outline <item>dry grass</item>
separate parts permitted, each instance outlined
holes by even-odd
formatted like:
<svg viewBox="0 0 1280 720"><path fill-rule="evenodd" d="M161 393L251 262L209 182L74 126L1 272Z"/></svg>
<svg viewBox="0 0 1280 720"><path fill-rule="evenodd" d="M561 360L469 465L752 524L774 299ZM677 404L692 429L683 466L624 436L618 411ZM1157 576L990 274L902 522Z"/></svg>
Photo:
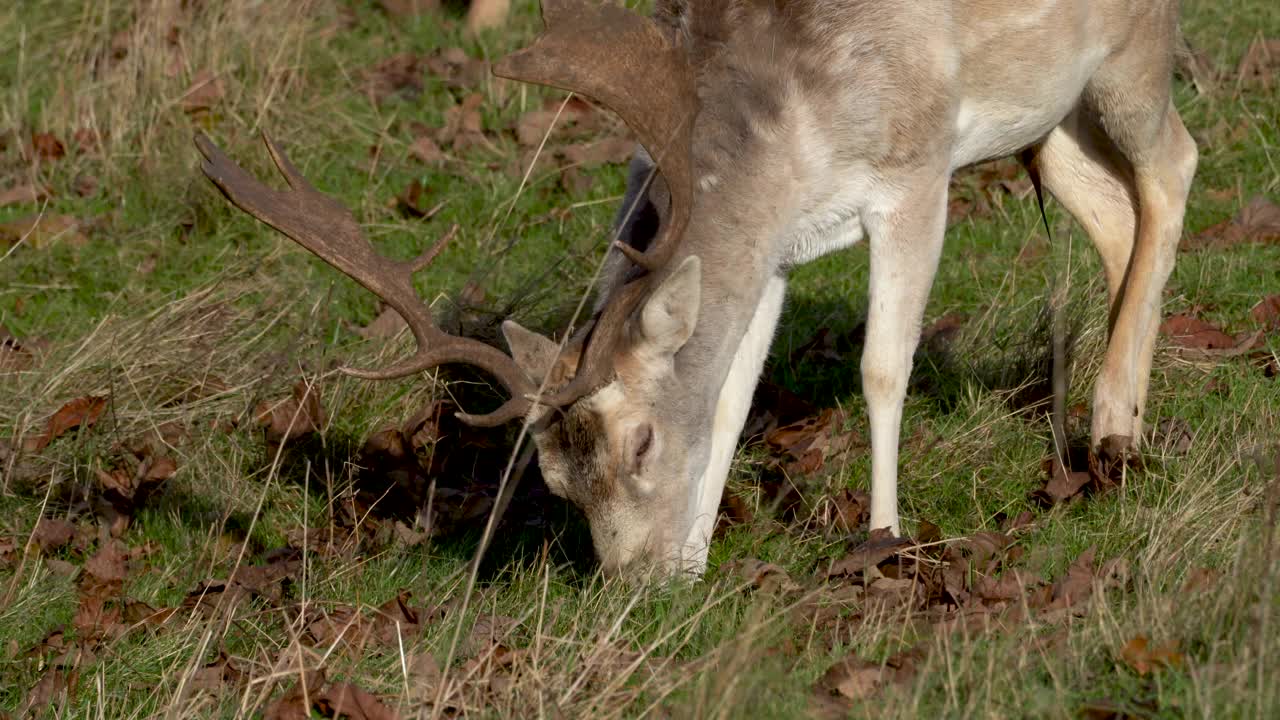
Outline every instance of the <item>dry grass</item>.
<svg viewBox="0 0 1280 720"><path fill-rule="evenodd" d="M829 509L787 524L766 514L727 531L713 549L713 570L703 584L645 587L608 582L572 563L572 522L503 528L486 563L473 567L474 531L416 544L373 537L383 525L354 523L350 536L315 544L290 532L334 529L345 513L362 514L357 451L371 432L415 413L430 395L456 391L434 381L369 384L333 372L336 360L374 366L405 350L407 341L362 342L348 332L375 312L370 300L268 232L229 212L194 170L193 129L222 133L236 158L257 158L252 131L270 128L321 186L345 197L382 243L402 250L435 230L397 216L385 199L410 177L432 180L466 230L439 281L453 291L520 227L531 274L550 256L583 254L568 289L527 313L545 317L573 304L595 261L582 244L604 234L621 176L601 170L601 189L585 200L492 169L513 157L467 156L450 161L452 181L404 162L408 122L439 120L441 94L429 87L417 105L369 103L360 93L360 70L396 52L459 42L454 32L421 22L395 26L374 8L337 3L133 2L0 9L0 35L16 51L1 64L0 127L16 129L0 158L0 188L35 180L56 191L43 210L95 218L88 247L17 248L0 261L0 325L50 342L32 369L0 374L0 539L16 543L0 565L0 711L23 713L29 690L60 666L73 686L48 695L59 717L251 717L315 670L362 686L408 717L791 717L815 711L811 688L833 662L852 653L879 662L908 647L922 650L914 677L848 706L852 716L909 717L1089 717L1270 717L1280 709L1276 519L1280 506L1280 389L1247 364L1196 364L1162 347L1152 381L1151 423L1182 419L1192 437L1189 450L1159 442L1116 491L1044 511L1018 537L1019 569L1051 580L1092 544L1118 573L1098 581L1095 599L1069 613L1002 615L944 632L914 605L852 600L818 578L822 568L864 537L831 531ZM959 310L970 318L958 337L918 369L903 449L905 515L912 523L935 522L952 545L1029 507L1050 430L1012 402L1038 374L1045 276L1069 279L1076 330L1073 402L1086 399L1105 338L1096 260L1068 227L1045 264L1012 263L1039 221L1030 204L1012 204L998 217L957 227L930 314ZM88 558L109 541L90 522L96 473L120 461L119 444L174 422L187 431L166 444L180 471L134 518L122 540L137 552L119 595L157 608L180 607L201 582L272 564L271 548L300 547L281 594L175 614L162 624L129 619L128 631L63 655L36 647L58 625L75 638ZM776 370L808 396L843 405L855 427L865 415L856 392L822 393L825 369L782 369L784 357L820 324L855 325L866 259L848 253L800 271ZM1201 167L1207 183L1274 193L1275 95L1192 98L1179 94L1193 127L1224 117L1249 122L1258 147L1209 148ZM1275 247L1183 258L1169 302L1235 317L1274 281ZM254 408L284 397L299 378L318 392L326 421L311 439L279 449L264 444ZM65 401L90 394L111 399L95 428L70 434L38 454L16 452ZM1177 644L1183 665L1143 675L1122 659L1121 648L1138 635ZM807 507L822 509L837 489L865 484L867 458L855 452L804 493ZM75 518L85 545L43 554L35 541L40 518ZM729 561L749 556L779 564L799 589L760 590ZM24 144L31 131L99 140L56 161L36 160ZM535 105L537 95L486 83L493 127ZM380 625L375 610L405 589L421 623ZM521 7L511 37L486 37L471 52L498 54L530 32L532 9ZM734 489L758 493L757 450L744 451ZM224 653L242 676L207 690L207 668ZM221 84L212 108L197 108L188 90L203 76ZM1225 62L1250 38L1235 24L1229 40L1208 49ZM1276 22L1266 3L1240 3L1238 13ZM72 189L83 175L97 179L99 192L82 199ZM540 225L530 219L568 205L574 217ZM1191 223L1222 210L1197 195ZM1228 387L1225 399L1201 390L1208 378ZM812 309L836 293L840 303L824 315ZM521 285L508 279L493 286L495 296ZM1 222L32 208L0 208ZM1204 12L1190 7L1192 39Z"/></svg>

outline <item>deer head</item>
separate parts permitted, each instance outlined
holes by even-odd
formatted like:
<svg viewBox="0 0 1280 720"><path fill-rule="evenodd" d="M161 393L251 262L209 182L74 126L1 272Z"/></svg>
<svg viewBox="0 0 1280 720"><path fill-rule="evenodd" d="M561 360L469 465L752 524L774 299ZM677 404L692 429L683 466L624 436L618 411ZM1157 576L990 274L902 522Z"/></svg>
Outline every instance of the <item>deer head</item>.
<svg viewBox="0 0 1280 720"><path fill-rule="evenodd" d="M203 171L233 204L286 235L386 301L406 320L419 348L413 356L382 370L343 369L349 374L374 380L401 377L449 363L475 365L495 377L512 396L497 411L484 415L459 414L468 423L487 427L520 418L529 420L549 488L578 505L588 517L598 555L607 571L652 561L669 569L689 525L687 483L668 481L671 473L686 474L690 444L676 432L679 403L664 403L660 413L653 403L637 402L663 392L673 379L675 357L692 334L699 310L700 262L696 255L672 262L689 219L692 195L690 138L698 101L688 56L676 35L650 19L620 7L581 0L547 0L542 4L546 31L528 48L507 57L493 69L497 75L578 92L616 112L632 129L657 166L642 185L644 203L656 201L660 226L644 247L615 243L616 251L634 266L624 280L607 289L590 323L563 347L512 322L503 324L511 355L474 340L448 335L434 326L429 309L413 291L412 274L426 267L443 248L440 242L412 262L396 262L376 253L348 210L310 185L277 146L264 136L266 148L291 189L279 191L266 187L236 165L206 137L198 133L195 143L204 157Z"/></svg>

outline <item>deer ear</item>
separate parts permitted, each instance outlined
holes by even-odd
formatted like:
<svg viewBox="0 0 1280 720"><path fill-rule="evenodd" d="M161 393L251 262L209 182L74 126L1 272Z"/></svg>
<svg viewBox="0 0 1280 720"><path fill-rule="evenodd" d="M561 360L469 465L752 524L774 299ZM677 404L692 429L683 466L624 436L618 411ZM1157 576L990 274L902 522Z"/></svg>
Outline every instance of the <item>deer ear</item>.
<svg viewBox="0 0 1280 720"><path fill-rule="evenodd" d="M677 268L657 287L646 301L640 316L640 333L644 344L657 353L673 355L687 342L695 327L699 310L701 278L700 261L697 256L690 256L683 260Z"/></svg>
<svg viewBox="0 0 1280 720"><path fill-rule="evenodd" d="M559 345L550 338L524 328L512 320L502 322L502 332L511 351L513 360L535 385L540 385L551 369L559 354Z"/></svg>

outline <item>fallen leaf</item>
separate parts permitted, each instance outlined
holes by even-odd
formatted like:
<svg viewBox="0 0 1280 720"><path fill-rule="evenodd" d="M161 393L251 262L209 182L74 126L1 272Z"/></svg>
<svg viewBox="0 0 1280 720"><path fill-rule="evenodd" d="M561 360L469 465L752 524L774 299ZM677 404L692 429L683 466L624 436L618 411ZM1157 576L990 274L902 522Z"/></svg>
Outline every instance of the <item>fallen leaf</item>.
<svg viewBox="0 0 1280 720"><path fill-rule="evenodd" d="M336 683L323 689L313 697L313 707L325 717L344 717L350 720L398 720L401 716L374 695L350 683Z"/></svg>
<svg viewBox="0 0 1280 720"><path fill-rule="evenodd" d="M319 386L300 380L292 387L291 397L274 402L266 401L258 404L254 413L258 423L264 430L266 440L269 445L277 445L288 440L295 440L316 432L324 426L326 417L319 401Z"/></svg>
<svg viewBox="0 0 1280 720"><path fill-rule="evenodd" d="M937 349L947 344L964 325L966 319L963 315L956 313L949 313L942 316L921 330L920 343Z"/></svg>
<svg viewBox="0 0 1280 720"><path fill-rule="evenodd" d="M1259 324L1272 329L1280 329L1280 294L1274 294L1263 298L1250 311L1250 316Z"/></svg>
<svg viewBox="0 0 1280 720"><path fill-rule="evenodd" d="M425 135L415 137L409 146L409 154L414 158L428 165L435 164L444 159L444 155L440 148L432 138Z"/></svg>
<svg viewBox="0 0 1280 720"><path fill-rule="evenodd" d="M39 202L48 198L49 194L47 189L35 184L29 183L12 187L7 190L0 192L0 207L14 204Z"/></svg>
<svg viewBox="0 0 1280 720"><path fill-rule="evenodd" d="M1053 584L1051 595L1051 608L1068 608L1079 605L1090 598L1096 576L1095 561L1096 547L1090 547L1079 555L1069 567L1063 577Z"/></svg>
<svg viewBox="0 0 1280 720"><path fill-rule="evenodd" d="M1092 478L1089 472L1071 470L1064 466L1061 460L1055 453L1042 462L1042 468L1049 478L1045 485L1032 493L1032 498L1046 506L1057 505L1075 497L1087 486Z"/></svg>
<svg viewBox="0 0 1280 720"><path fill-rule="evenodd" d="M64 145L54 134L46 132L33 132L31 136L31 143L33 152L39 157L46 160L54 160L59 159L65 156L65 149Z"/></svg>
<svg viewBox="0 0 1280 720"><path fill-rule="evenodd" d="M732 570L740 577L749 583L751 588L767 593L798 590L800 586L792 580L786 570L778 565L753 558L743 558L732 562L728 569Z"/></svg>
<svg viewBox="0 0 1280 720"><path fill-rule="evenodd" d="M264 720L308 720L312 717L311 708L307 700L315 697L325 683L325 676L323 670L299 674L299 679L280 697L268 704L264 710Z"/></svg>
<svg viewBox="0 0 1280 720"><path fill-rule="evenodd" d="M399 313L389 306L385 306L375 319L365 326L355 330L359 335L367 339L388 339L396 337L402 332L408 329L408 324Z"/></svg>
<svg viewBox="0 0 1280 720"><path fill-rule="evenodd" d="M911 539L895 537L883 529L873 530L868 540L852 550L839 560L835 561L826 571L826 577L863 575L869 568L874 567L895 556L902 550L913 545Z"/></svg>
<svg viewBox="0 0 1280 720"><path fill-rule="evenodd" d="M1237 339L1204 320L1188 314L1175 314L1165 319L1160 326L1160 332L1170 338L1173 343L1184 348L1203 349L1224 349L1236 347Z"/></svg>
<svg viewBox="0 0 1280 720"><path fill-rule="evenodd" d="M97 178L91 175L79 174L73 179L73 191L80 197L85 198L90 197L96 194L99 186Z"/></svg>
<svg viewBox="0 0 1280 720"><path fill-rule="evenodd" d="M1269 89L1273 84L1276 71L1280 68L1280 39L1259 37L1254 40L1246 50L1238 64L1236 71L1239 82L1246 85L1257 85Z"/></svg>
<svg viewBox="0 0 1280 720"><path fill-rule="evenodd" d="M0 324L0 373L28 370L35 365L38 357L38 352L46 346L47 342L37 339L30 339L20 340L11 334L4 326Z"/></svg>
<svg viewBox="0 0 1280 720"><path fill-rule="evenodd" d="M87 396L69 401L51 416L47 423L45 433L28 439L24 448L31 452L39 452L55 440L71 430L78 428L88 429L96 423L107 405L107 397Z"/></svg>
<svg viewBox="0 0 1280 720"><path fill-rule="evenodd" d="M605 164L623 164L629 161L635 150L635 142L629 138L621 137L608 137L590 142L578 143L565 146L562 150L564 157L573 165L588 169Z"/></svg>
<svg viewBox="0 0 1280 720"><path fill-rule="evenodd" d="M40 518L37 523L32 533L32 538L40 548L42 552L47 554L58 550L70 544L76 537L77 529L74 524L64 519L56 518Z"/></svg>
<svg viewBox="0 0 1280 720"><path fill-rule="evenodd" d="M72 216L60 214L35 214L0 224L0 243L11 244L22 242L33 248L43 248L58 240L74 246L82 246L88 242L88 238L82 231L82 223Z"/></svg>
<svg viewBox="0 0 1280 720"><path fill-rule="evenodd" d="M72 678L59 667L50 667L41 676L37 682L28 693L18 717L26 717L30 712L32 717L46 716L43 712L55 698L70 691L70 686L74 684Z"/></svg>
<svg viewBox="0 0 1280 720"><path fill-rule="evenodd" d="M404 94L415 98L424 88L424 74L426 62L424 57L415 53L403 52L392 56L360 72L360 82L363 90L374 103L381 103L393 94Z"/></svg>
<svg viewBox="0 0 1280 720"><path fill-rule="evenodd" d="M1181 247L1187 249L1221 248L1239 244L1256 243L1273 243L1280 242L1280 207L1261 195L1256 195L1232 218L1211 226L1185 241Z"/></svg>
<svg viewBox="0 0 1280 720"><path fill-rule="evenodd" d="M202 69L194 75L189 86L180 99L180 103L184 112L191 114L209 111L221 101L224 95L223 83L220 78L207 69Z"/></svg>
<svg viewBox="0 0 1280 720"><path fill-rule="evenodd" d="M1178 651L1178 640L1172 640L1162 645L1155 647L1151 647L1148 638L1143 635L1137 635L1130 640L1121 648L1120 655L1125 664L1134 670L1140 675L1144 676L1156 670L1180 667L1184 661L1184 655Z"/></svg>
<svg viewBox="0 0 1280 720"><path fill-rule="evenodd" d="M415 179L396 197L396 204L403 215L424 220L428 220L443 208L445 203L441 202L431 203L432 193L430 189L422 184L419 180Z"/></svg>
<svg viewBox="0 0 1280 720"><path fill-rule="evenodd" d="M439 49L424 59L425 69L451 89L473 89L490 77L488 62L482 59L470 57L461 47L448 47Z"/></svg>
<svg viewBox="0 0 1280 720"><path fill-rule="evenodd" d="M235 665L225 651L220 651L217 659L197 669L188 681L187 686L190 690L203 691L218 694L228 689L242 685L249 677Z"/></svg>

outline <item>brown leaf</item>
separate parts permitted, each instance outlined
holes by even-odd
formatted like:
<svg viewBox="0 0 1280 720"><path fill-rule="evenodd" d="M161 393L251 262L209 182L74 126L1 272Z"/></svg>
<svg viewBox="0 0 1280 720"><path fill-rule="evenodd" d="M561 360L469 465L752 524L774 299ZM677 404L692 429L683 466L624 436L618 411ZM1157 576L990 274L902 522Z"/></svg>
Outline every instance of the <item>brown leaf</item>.
<svg viewBox="0 0 1280 720"><path fill-rule="evenodd" d="M46 709L55 698L70 690L74 683L74 670L70 676L59 667L49 667L28 693L19 716L25 716L30 712L32 717L44 717L45 713L37 712Z"/></svg>
<svg viewBox="0 0 1280 720"><path fill-rule="evenodd" d="M438 50L424 60L425 67L433 75L442 81L446 87L453 89L473 89L490 77L488 64L485 60L471 57L460 47L447 47Z"/></svg>
<svg viewBox="0 0 1280 720"><path fill-rule="evenodd" d="M1088 471L1074 471L1064 467L1059 457L1055 454L1047 458L1042 463L1042 468L1049 477L1044 486L1032 493L1032 498L1046 506L1051 506L1062 503L1077 496L1089 483L1092 477Z"/></svg>
<svg viewBox="0 0 1280 720"><path fill-rule="evenodd" d="M361 87L374 103L380 103L393 94L400 93L416 97L424 88L424 73L426 62L424 57L415 53L405 52L390 57L360 72Z"/></svg>
<svg viewBox="0 0 1280 720"><path fill-rule="evenodd" d="M88 242L88 238L82 231L82 223L72 216L61 214L35 214L0 224L0 244L14 244L22 241L29 246L38 249L46 247L55 242L64 242L74 246L82 246Z"/></svg>
<svg viewBox="0 0 1280 720"><path fill-rule="evenodd" d="M1265 38L1259 37L1254 40L1246 50L1237 67L1236 72L1240 82L1247 85L1257 85L1269 89L1273 84L1276 71L1280 68L1280 38Z"/></svg>
<svg viewBox="0 0 1280 720"><path fill-rule="evenodd" d="M398 209L406 216L427 220L431 218L444 206L445 202L431 203L433 192L419 181L415 179L410 182L402 192L397 195L396 202Z"/></svg>
<svg viewBox="0 0 1280 720"><path fill-rule="evenodd" d="M385 306L375 319L365 326L355 330L358 334L367 339L388 339L393 338L409 328L407 323L399 313L389 306Z"/></svg>
<svg viewBox="0 0 1280 720"><path fill-rule="evenodd" d="M266 440L269 445L276 445L288 440L294 440L316 432L324 426L326 417L319 401L319 386L299 380L293 387L291 397L274 402L265 401L256 406L255 413L258 424L264 428Z"/></svg>
<svg viewBox="0 0 1280 720"><path fill-rule="evenodd" d="M635 150L635 142L628 138L615 136L601 139L592 142L578 143L565 146L562 151L565 158L574 165L587 169L593 168L604 164L623 164L628 162Z"/></svg>
<svg viewBox="0 0 1280 720"><path fill-rule="evenodd" d="M873 696L888 685L906 685L913 680L918 671L918 664L924 657L923 649L916 647L893 654L882 664L872 663L852 654L832 665L817 683L816 691L832 696L837 696L849 701L866 699Z"/></svg>
<svg viewBox="0 0 1280 720"><path fill-rule="evenodd" d="M1173 343L1184 348L1203 349L1225 349L1234 347L1237 343L1236 338L1200 318L1187 314L1175 314L1165 319L1160 326L1160 332L1169 337Z"/></svg>
<svg viewBox="0 0 1280 720"><path fill-rule="evenodd" d="M964 325L966 319L963 315L956 313L948 313L939 318L921 330L920 343L931 346L936 349L946 345Z"/></svg>
<svg viewBox="0 0 1280 720"><path fill-rule="evenodd" d="M432 138L425 135L414 137L414 139L409 146L409 152L412 157L428 165L435 164L444 159L444 155L440 148Z"/></svg>
<svg viewBox="0 0 1280 720"><path fill-rule="evenodd" d="M209 111L221 101L224 95L224 90L222 80L206 68L199 71L194 75L189 86L180 99L180 104L184 112L191 114Z"/></svg>
<svg viewBox="0 0 1280 720"><path fill-rule="evenodd" d="M1185 249L1220 248L1239 244L1256 243L1273 243L1280 242L1280 207L1261 195L1256 195L1232 218L1209 227L1185 241L1181 246Z"/></svg>
<svg viewBox="0 0 1280 720"><path fill-rule="evenodd" d="M48 554L68 545L75 539L77 532L76 526L67 520L56 518L40 518L32 534L32 538L44 553Z"/></svg>
<svg viewBox="0 0 1280 720"><path fill-rule="evenodd" d="M316 697L316 693L321 690L326 681L322 670L301 674L298 680L280 697L268 704L264 711L264 720L311 720L311 707L308 706L307 699Z"/></svg>
<svg viewBox="0 0 1280 720"><path fill-rule="evenodd" d="M216 694L224 692L227 688L240 686L248 680L248 676L238 668L224 651L220 651L217 659L203 666L195 671L188 682L187 687L193 690L210 692Z"/></svg>
<svg viewBox="0 0 1280 720"><path fill-rule="evenodd" d="M38 452L48 446L53 441L75 428L90 428L96 423L107 405L107 397L87 396L69 401L51 416L47 423L45 432L39 436L28 438L26 449L33 452Z"/></svg>
<svg viewBox="0 0 1280 720"><path fill-rule="evenodd" d="M843 558L834 562L827 571L827 577L862 575L867 569L876 566L898 554L902 550L913 545L911 540L904 538L898 538L883 530L873 530L869 539L850 552Z"/></svg>
<svg viewBox="0 0 1280 720"><path fill-rule="evenodd" d="M59 159L65 156L65 146L54 134L46 132L33 132L31 136L31 143L33 152L42 159L49 160L54 160Z"/></svg>
<svg viewBox="0 0 1280 720"><path fill-rule="evenodd" d="M401 716L372 694L354 685L347 683L336 683L315 694L312 705L325 717L344 717L350 720L398 720Z"/></svg>
<svg viewBox="0 0 1280 720"><path fill-rule="evenodd" d="M1183 654L1178 651L1178 640L1172 640L1158 647L1150 647L1148 638L1144 635L1137 635L1131 639L1121 648L1120 655L1125 664L1143 676L1148 674L1155 670L1180 667L1184 660Z"/></svg>
<svg viewBox="0 0 1280 720"><path fill-rule="evenodd" d="M90 578L103 585L122 583L128 573L126 565L128 556L123 546L119 541L112 540L105 543L85 564L85 570Z"/></svg>
<svg viewBox="0 0 1280 720"><path fill-rule="evenodd" d="M85 198L90 197L96 194L99 186L99 182L96 177L90 175L80 174L73 179L73 191L80 197Z"/></svg>
<svg viewBox="0 0 1280 720"><path fill-rule="evenodd" d="M1079 556L1068 568L1063 577L1053 584L1051 596L1051 608L1067 608L1080 605L1091 596L1094 582L1096 578L1095 565L1096 547L1090 547Z"/></svg>
<svg viewBox="0 0 1280 720"><path fill-rule="evenodd" d="M15 186L0 192L0 207L14 204L39 202L48 198L49 194L47 189L35 184L28 183Z"/></svg>
<svg viewBox="0 0 1280 720"><path fill-rule="evenodd" d="M731 562L728 568L733 570L753 588L768 593L780 591L786 592L799 589L799 585L792 580L784 568L775 564L765 562L755 558L745 558Z"/></svg>
<svg viewBox="0 0 1280 720"><path fill-rule="evenodd" d="M1280 329L1280 293L1263 297L1250 311L1250 315L1256 322L1265 327L1273 329Z"/></svg>

